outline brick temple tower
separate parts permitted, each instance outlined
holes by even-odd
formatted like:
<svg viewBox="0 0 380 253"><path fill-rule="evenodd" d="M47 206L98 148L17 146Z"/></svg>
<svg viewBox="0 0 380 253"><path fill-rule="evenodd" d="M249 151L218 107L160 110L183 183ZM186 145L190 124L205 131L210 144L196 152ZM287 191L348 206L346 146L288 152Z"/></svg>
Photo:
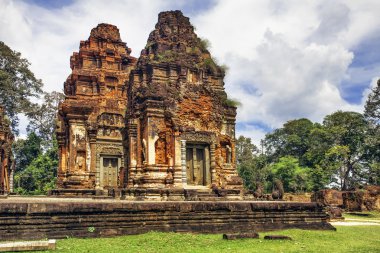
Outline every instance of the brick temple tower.
<svg viewBox="0 0 380 253"><path fill-rule="evenodd" d="M129 187L144 187L148 188L161 187L190 188L242 188L242 183L237 174L235 156L235 127L236 107L227 105L227 95L224 89L224 70L216 64L206 47L205 42L198 38L188 18L179 11L161 12L155 28L150 34L147 43L138 60L136 68L132 72L128 90L127 131L128 165Z"/></svg>
<svg viewBox="0 0 380 253"><path fill-rule="evenodd" d="M59 189L78 190L87 190L128 189L136 194L132 189L179 189L242 189L242 179L237 175L235 153L235 129L236 107L229 105L224 86L224 70L213 60L204 42L195 34L194 29L187 18L179 11L161 12L155 28L150 34L147 43L138 60L130 56L131 50L121 41L118 29L113 25L101 24L92 30L88 40L81 42L79 53L75 53L71 58L72 73L64 84L66 99L60 106L57 134L60 156L60 163L58 175L58 185Z"/></svg>
<svg viewBox="0 0 380 253"><path fill-rule="evenodd" d="M72 71L64 84L64 90L66 98L59 108L57 134L60 161L58 175L58 187L72 189L88 189L112 187L122 187L118 181L120 170L124 163L125 156L122 141L121 133L124 127L127 98L126 84L129 78L129 74L136 61L130 54L131 50L121 40L118 27L107 24L100 24L92 30L89 39L80 43L79 53L74 53L69 60Z"/></svg>

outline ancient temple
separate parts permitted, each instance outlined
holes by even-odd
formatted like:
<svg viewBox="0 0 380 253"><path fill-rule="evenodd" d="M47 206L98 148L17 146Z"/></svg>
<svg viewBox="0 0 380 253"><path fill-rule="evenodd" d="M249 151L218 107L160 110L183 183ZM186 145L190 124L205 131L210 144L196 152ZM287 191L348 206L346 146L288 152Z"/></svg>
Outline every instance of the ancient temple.
<svg viewBox="0 0 380 253"><path fill-rule="evenodd" d="M235 155L235 129L236 107L229 105L224 86L224 70L214 61L202 40L198 38L188 18L179 11L161 12L155 28L150 34L147 43L138 60L130 56L131 50L121 41L118 29L113 25L101 24L92 30L89 39L81 43L79 53L75 53L71 58L72 73L64 84L66 98L59 108L59 117L57 135L59 145L60 159L58 187L65 189L113 189L117 188L132 189L242 189L242 179L237 175Z"/></svg>
<svg viewBox="0 0 380 253"><path fill-rule="evenodd" d="M4 110L2 106L0 106L0 194L5 194L9 193L13 191L13 184L14 164L12 152L11 147L14 140L14 137L9 126L9 122L4 114Z"/></svg>
<svg viewBox="0 0 380 253"><path fill-rule="evenodd" d="M236 173L235 150L235 126L236 108L227 104L227 95L224 90L224 70L216 64L201 39L197 37L188 18L183 16L180 11L160 13L158 22L154 30L150 34L146 46L137 62L136 68L132 71L128 91L127 129L126 140L129 157L128 162L128 187L178 187L197 186L231 188L242 186Z"/></svg>
<svg viewBox="0 0 380 253"><path fill-rule="evenodd" d="M105 24L100 24L92 30L89 39L80 43L79 53L74 53L70 59L71 73L64 84L64 91L66 98L59 108L57 130L56 130L59 149L58 187L72 189L88 189L123 186L119 180L119 169L123 166L126 155L124 151L122 140L122 131L125 127L125 117L127 102L127 86L130 71L135 65L135 58L130 56L131 50L121 41L119 31L116 26Z"/></svg>

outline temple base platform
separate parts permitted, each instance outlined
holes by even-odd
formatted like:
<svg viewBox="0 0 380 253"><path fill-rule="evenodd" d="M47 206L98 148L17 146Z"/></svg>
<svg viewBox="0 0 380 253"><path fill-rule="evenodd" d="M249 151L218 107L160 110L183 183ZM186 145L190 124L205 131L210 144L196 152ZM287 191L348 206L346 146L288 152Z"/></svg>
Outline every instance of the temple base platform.
<svg viewBox="0 0 380 253"><path fill-rule="evenodd" d="M35 198L9 197L5 199L0 199L0 240L41 239L45 238L54 239L73 237L104 237L133 234L139 234L151 231L174 232L209 233L241 233L285 229L292 228L334 230L333 226L328 223L328 215L323 211L323 207L315 203L305 203L274 201L134 201L107 199L71 198L59 198L45 197Z"/></svg>

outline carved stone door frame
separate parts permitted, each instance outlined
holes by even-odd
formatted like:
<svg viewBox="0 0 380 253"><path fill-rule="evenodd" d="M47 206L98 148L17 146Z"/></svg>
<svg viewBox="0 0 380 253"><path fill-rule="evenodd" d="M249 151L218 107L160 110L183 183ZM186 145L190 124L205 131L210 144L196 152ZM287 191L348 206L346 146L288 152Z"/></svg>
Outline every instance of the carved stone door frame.
<svg viewBox="0 0 380 253"><path fill-rule="evenodd" d="M211 185L210 153L209 144L201 143L186 143L186 173L187 177L186 177L188 185L199 186L207 186Z"/></svg>
<svg viewBox="0 0 380 253"><path fill-rule="evenodd" d="M183 187L187 187L187 176L186 153L186 149L187 143L192 144L199 144L204 145L209 147L209 164L210 180L209 179L210 184L209 186L216 183L216 169L215 156L216 134L209 132L185 132L181 134L181 159L182 181Z"/></svg>
<svg viewBox="0 0 380 253"><path fill-rule="evenodd" d="M116 185L113 186L114 187L117 187L118 183L119 172L121 165L121 156L119 155L101 155L100 158L100 187L103 188L109 186L107 187L112 187L113 185L105 184L104 180L104 173L107 168L104 168L104 159L117 159L116 171L115 175Z"/></svg>
<svg viewBox="0 0 380 253"><path fill-rule="evenodd" d="M101 181L101 172L102 174L101 168L103 165L103 158L105 157L118 158L118 166L117 170L119 171L120 167L122 167L124 163L124 156L123 147L121 143L119 144L114 144L98 143L96 147L96 180L95 185L96 183L96 189L103 189L103 187Z"/></svg>

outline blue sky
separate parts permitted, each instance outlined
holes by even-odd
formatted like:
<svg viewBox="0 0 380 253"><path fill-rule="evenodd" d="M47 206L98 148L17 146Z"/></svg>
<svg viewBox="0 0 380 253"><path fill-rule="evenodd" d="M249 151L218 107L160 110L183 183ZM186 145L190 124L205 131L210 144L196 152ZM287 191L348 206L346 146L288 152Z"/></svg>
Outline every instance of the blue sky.
<svg viewBox="0 0 380 253"><path fill-rule="evenodd" d="M250 137L257 145L266 133L292 119L304 117L321 122L324 116L337 110L363 111L363 105L370 88L380 76L380 52L377 48L380 43L380 0L338 0L334 1L324 0L296 1L266 0L259 1L241 0L237 1L227 0L178 0L106 0L26 0L22 1L4 0L0 2L0 39L19 52L31 62L31 70L44 81L46 91L62 90L64 81L70 72L69 63L70 56L74 51L78 51L79 41L87 39L92 28L101 22L111 23L119 27L122 38L132 49L132 53L136 58L145 45L149 32L153 29L160 11L179 9L187 16L196 28L197 34L211 42L211 52L218 62L230 67L225 79L225 88L231 98L239 100L242 104L238 109L237 133ZM23 134L27 121L22 118L21 129Z"/></svg>

